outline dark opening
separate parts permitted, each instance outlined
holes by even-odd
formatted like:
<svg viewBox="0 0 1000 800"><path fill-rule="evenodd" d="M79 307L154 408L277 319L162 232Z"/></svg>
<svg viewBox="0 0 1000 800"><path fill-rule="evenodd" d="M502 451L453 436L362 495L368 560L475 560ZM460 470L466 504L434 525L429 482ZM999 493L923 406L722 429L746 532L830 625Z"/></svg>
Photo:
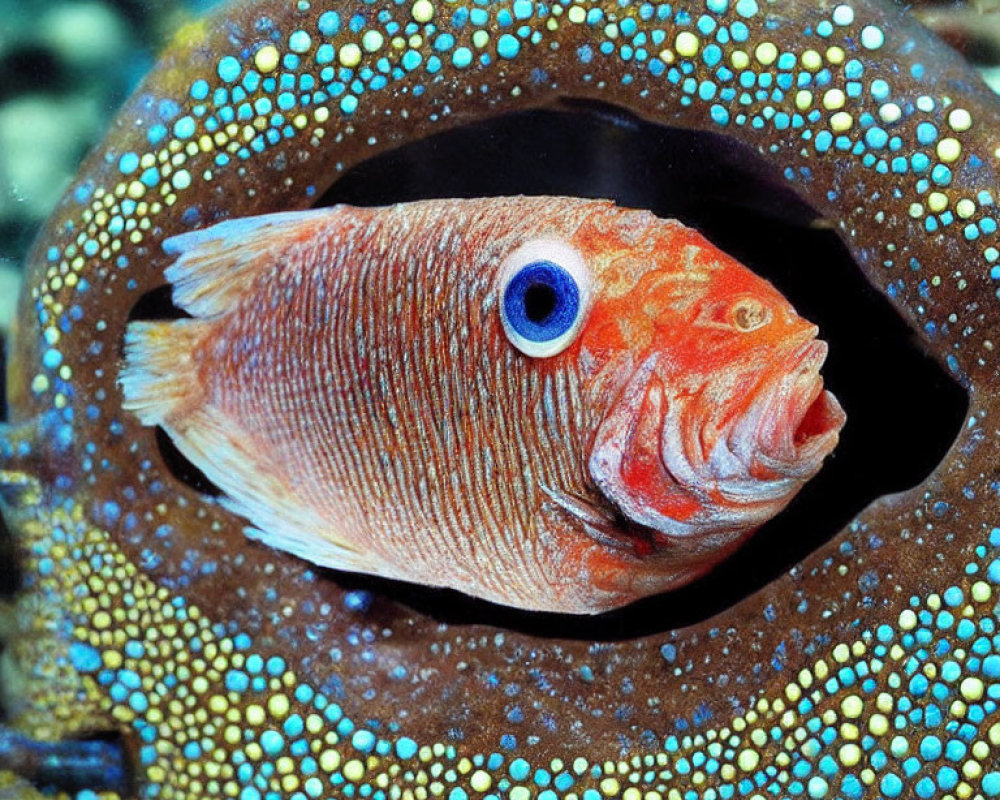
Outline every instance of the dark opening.
<svg viewBox="0 0 1000 800"><path fill-rule="evenodd" d="M830 350L823 377L849 415L838 449L788 508L717 569L694 584L595 619L514 611L458 594L364 576L330 572L329 578L350 589L366 590L450 623L478 622L545 635L591 639L622 639L702 621L763 587L829 539L875 498L917 485L936 467L958 434L967 409L967 395L922 348L888 302L869 285L836 235L747 149L720 136L668 129L640 121L611 109L580 104L573 110L543 110L508 116L445 133L374 158L348 172L318 204L377 205L435 197L556 194L610 198L625 206L642 207L697 228L718 246L773 282L804 317L817 323ZM181 480L203 491L217 491L180 455L161 431L157 439L169 469ZM167 293L141 300L134 316L163 318L172 314ZM530 302L529 315L545 316L548 299ZM807 415L804 430L818 421Z"/></svg>
<svg viewBox="0 0 1000 800"><path fill-rule="evenodd" d="M541 283L537 283L530 286L525 293L525 313L528 320L536 324L541 324L552 314L556 305L556 294L551 286Z"/></svg>

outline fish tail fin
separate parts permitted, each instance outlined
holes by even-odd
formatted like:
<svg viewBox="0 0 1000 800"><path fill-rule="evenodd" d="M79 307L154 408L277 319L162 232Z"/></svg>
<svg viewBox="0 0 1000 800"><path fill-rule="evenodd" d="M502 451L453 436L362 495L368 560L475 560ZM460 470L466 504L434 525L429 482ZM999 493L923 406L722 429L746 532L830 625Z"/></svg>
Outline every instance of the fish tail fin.
<svg viewBox="0 0 1000 800"><path fill-rule="evenodd" d="M154 426L176 417L199 403L203 392L192 353L204 335L204 324L196 320L184 319L172 321L134 321L127 325L125 334L124 361L118 381L123 393L123 408L136 414L144 426Z"/></svg>

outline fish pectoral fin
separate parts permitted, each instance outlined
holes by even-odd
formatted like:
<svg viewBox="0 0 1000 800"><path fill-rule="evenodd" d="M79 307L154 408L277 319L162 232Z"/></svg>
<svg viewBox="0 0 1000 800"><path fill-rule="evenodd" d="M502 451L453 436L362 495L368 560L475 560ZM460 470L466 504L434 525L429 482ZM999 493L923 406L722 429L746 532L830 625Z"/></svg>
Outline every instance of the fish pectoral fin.
<svg viewBox="0 0 1000 800"><path fill-rule="evenodd" d="M328 526L317 523L316 527L307 527L294 520L282 519L266 527L248 526L243 529L246 537L278 550L284 551L322 567L342 571L372 574L384 574L367 554L358 551L341 542L323 535L321 531ZM223 505L230 507L228 500L223 500ZM239 508L233 508L238 514Z"/></svg>
<svg viewBox="0 0 1000 800"><path fill-rule="evenodd" d="M178 257L165 271L164 275L173 286L173 302L196 318L209 318L224 314L244 298L255 279L266 270L304 259L294 253L297 249L321 247L352 220L360 216L360 210L336 207L302 211L280 213L228 220L205 229L190 232L169 238L163 244L165 252ZM330 236L319 235L328 230Z"/></svg>
<svg viewBox="0 0 1000 800"><path fill-rule="evenodd" d="M576 495L543 485L539 488L561 509L579 521L587 534L600 544L615 547L622 547L626 542L619 529L618 521L613 513L596 505L591 502Z"/></svg>

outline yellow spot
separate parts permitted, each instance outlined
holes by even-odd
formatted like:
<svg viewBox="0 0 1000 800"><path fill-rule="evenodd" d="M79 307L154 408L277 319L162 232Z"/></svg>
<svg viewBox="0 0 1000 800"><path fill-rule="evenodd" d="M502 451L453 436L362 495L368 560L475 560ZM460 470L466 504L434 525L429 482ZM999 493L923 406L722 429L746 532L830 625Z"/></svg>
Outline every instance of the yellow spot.
<svg viewBox="0 0 1000 800"><path fill-rule="evenodd" d="M575 24L582 24L586 19L586 10L581 6L575 5L570 8L568 15L568 19Z"/></svg>
<svg viewBox="0 0 1000 800"><path fill-rule="evenodd" d="M910 205L908 212L910 217L916 219L922 217L925 211L924 207L920 202L915 202Z"/></svg>
<svg viewBox="0 0 1000 800"><path fill-rule="evenodd" d="M822 101L824 108L831 110L835 110L843 108L845 104L846 97L843 91L839 89L834 88L825 92Z"/></svg>
<svg viewBox="0 0 1000 800"><path fill-rule="evenodd" d="M830 63L837 65L842 64L845 59L845 52L842 48L835 46L828 48L826 56Z"/></svg>
<svg viewBox="0 0 1000 800"><path fill-rule="evenodd" d="M492 784L492 779L489 773L482 770L478 770L472 774L470 781L470 786L475 792L482 793L488 791Z"/></svg>
<svg viewBox="0 0 1000 800"><path fill-rule="evenodd" d="M971 217L975 212L976 207L974 202L968 198L962 198L956 205L956 212L960 218L967 219Z"/></svg>
<svg viewBox="0 0 1000 800"><path fill-rule="evenodd" d="M863 701L858 695L854 694L845 697L841 704L841 709L845 717L849 719L856 719L860 717L863 711Z"/></svg>
<svg viewBox="0 0 1000 800"><path fill-rule="evenodd" d="M490 38L489 33L484 30L478 30L473 33L472 40L473 45L478 49L483 49L489 44Z"/></svg>
<svg viewBox="0 0 1000 800"><path fill-rule="evenodd" d="M613 778L606 778L600 782L600 791L607 797L613 797L618 795L620 791L620 785L617 779Z"/></svg>
<svg viewBox="0 0 1000 800"><path fill-rule="evenodd" d="M873 714L869 721L869 729L874 736L884 736L889 730L889 723L888 718L884 715L879 713L877 714Z"/></svg>
<svg viewBox="0 0 1000 800"><path fill-rule="evenodd" d="M320 755L318 761L320 769L327 773L333 773L340 766L341 758L338 751L331 749L326 749Z"/></svg>
<svg viewBox="0 0 1000 800"><path fill-rule="evenodd" d="M845 744L840 749L838 754L840 762L846 767L853 767L859 763L861 756L861 751L858 745L854 744Z"/></svg>
<svg viewBox="0 0 1000 800"><path fill-rule="evenodd" d="M411 9L411 15L416 22L423 24L430 22L434 16L434 5L428 0L416 0Z"/></svg>
<svg viewBox="0 0 1000 800"><path fill-rule="evenodd" d="M967 677L960 683L960 690L964 699L970 702L976 702L982 698L984 691L984 685L981 679L974 677Z"/></svg>
<svg viewBox="0 0 1000 800"><path fill-rule="evenodd" d="M344 67L352 68L356 66L360 63L362 54L359 45L352 43L348 43L339 50L338 57L340 62Z"/></svg>
<svg viewBox="0 0 1000 800"><path fill-rule="evenodd" d="M266 716L264 708L258 704L250 704L245 711L245 715L247 723L253 727L259 727L264 723Z"/></svg>
<svg viewBox="0 0 1000 800"><path fill-rule="evenodd" d="M268 44L257 51L254 57L254 62L257 69L264 73L269 73L275 70L278 66L280 59L280 55L278 50L274 45Z"/></svg>
<svg viewBox="0 0 1000 800"><path fill-rule="evenodd" d="M361 781L365 774L365 767L363 762L359 759L353 759L345 763L342 771L345 778L349 781L356 783Z"/></svg>
<svg viewBox="0 0 1000 800"><path fill-rule="evenodd" d="M905 609L899 616L898 623L901 630L906 631L913 630L917 624L917 615L910 609Z"/></svg>
<svg viewBox="0 0 1000 800"><path fill-rule="evenodd" d="M950 163L958 159L961 153L961 145L959 141L952 137L948 137L939 141L937 147L937 155L943 162Z"/></svg>
<svg viewBox="0 0 1000 800"><path fill-rule="evenodd" d="M749 56L744 50L734 50L730 57L730 61L735 69L745 69L749 64Z"/></svg>
<svg viewBox="0 0 1000 800"><path fill-rule="evenodd" d="M938 192L932 192L927 199L928 208L934 213L939 213L945 210L948 204L948 198L944 193Z"/></svg>
<svg viewBox="0 0 1000 800"><path fill-rule="evenodd" d="M670 64L674 63L675 57L673 51L669 49L663 49L658 55L661 60L666 64Z"/></svg>
<svg viewBox="0 0 1000 800"><path fill-rule="evenodd" d="M272 716L278 719L282 719L289 713L290 705L288 698L282 694L274 694L268 701L268 710Z"/></svg>
<svg viewBox="0 0 1000 800"><path fill-rule="evenodd" d="M809 71L814 71L819 70L822 66L823 60L819 52L813 49L810 49L803 52L800 58L801 63L804 68Z"/></svg>
<svg viewBox="0 0 1000 800"><path fill-rule="evenodd" d="M756 769L759 763L760 758L759 753L755 750L747 748L741 751L737 760L737 764L742 771L746 772L750 772Z"/></svg>
<svg viewBox="0 0 1000 800"><path fill-rule="evenodd" d="M797 92L795 98L795 104L798 110L803 111L808 110L812 105L814 99L812 92L803 89Z"/></svg>
<svg viewBox="0 0 1000 800"><path fill-rule="evenodd" d="M879 110L879 115L883 122L890 124L897 122L902 117L902 109L895 103L886 103L881 106Z"/></svg>
<svg viewBox="0 0 1000 800"><path fill-rule="evenodd" d="M762 42L755 50L755 56L760 63L764 65L770 65L777 59L778 53L776 46L770 42Z"/></svg>
<svg viewBox="0 0 1000 800"><path fill-rule="evenodd" d="M990 600L992 593L991 587L985 581L978 581L973 584L971 591L973 599L977 602L984 603Z"/></svg>
<svg viewBox="0 0 1000 800"><path fill-rule="evenodd" d="M853 118L849 113L841 111L834 114L830 120L830 126L833 131L837 133L842 133L848 131L853 125Z"/></svg>
<svg viewBox="0 0 1000 800"><path fill-rule="evenodd" d="M683 31L677 35L675 42L675 49L678 54L683 57L691 57L697 54L699 47L699 41L697 37L689 31Z"/></svg>
<svg viewBox="0 0 1000 800"><path fill-rule="evenodd" d="M963 132L969 130L972 124L972 119L970 113L966 110L962 108L955 108L950 111L948 117L948 124L955 132Z"/></svg>

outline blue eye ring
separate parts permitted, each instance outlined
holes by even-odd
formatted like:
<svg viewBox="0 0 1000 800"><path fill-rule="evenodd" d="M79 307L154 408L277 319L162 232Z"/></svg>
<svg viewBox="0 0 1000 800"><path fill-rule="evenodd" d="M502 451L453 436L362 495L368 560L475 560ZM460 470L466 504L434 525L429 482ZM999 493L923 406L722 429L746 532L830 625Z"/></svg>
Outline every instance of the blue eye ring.
<svg viewBox="0 0 1000 800"><path fill-rule="evenodd" d="M567 332L576 321L580 308L580 292L575 279L564 269L549 260L531 262L514 274L504 291L503 310L507 322L514 331L526 340L539 343L552 341Z"/></svg>
<svg viewBox="0 0 1000 800"><path fill-rule="evenodd" d="M538 239L524 244L507 258L501 271L500 293L500 313L504 330L511 343L524 354L533 357L553 356L566 349L579 333L588 305L590 281L590 272L578 251L566 242L556 239Z"/></svg>

